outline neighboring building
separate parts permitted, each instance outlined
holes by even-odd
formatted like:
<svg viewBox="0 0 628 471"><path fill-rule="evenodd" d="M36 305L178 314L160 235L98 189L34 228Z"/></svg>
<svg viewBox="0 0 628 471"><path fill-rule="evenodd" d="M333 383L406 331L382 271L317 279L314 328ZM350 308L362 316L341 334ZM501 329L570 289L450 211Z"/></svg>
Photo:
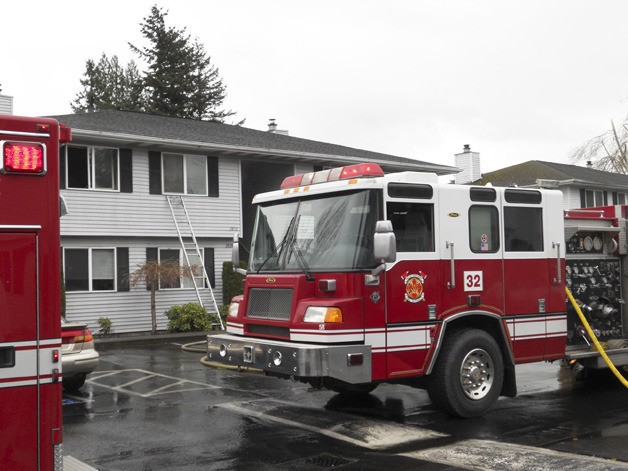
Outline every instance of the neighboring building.
<svg viewBox="0 0 628 471"><path fill-rule="evenodd" d="M620 174L598 170L594 168L536 160L523 163L484 174L481 179L474 181L474 185L482 185L490 183L495 186L507 186L555 188L561 190L563 194L564 209L569 209L628 203L628 175Z"/></svg>
<svg viewBox="0 0 628 471"><path fill-rule="evenodd" d="M13 114L13 98L12 96L2 95L0 93L0 114Z"/></svg>
<svg viewBox="0 0 628 471"><path fill-rule="evenodd" d="M463 152L455 155L455 166L460 169L460 172L455 175L455 184L467 184L475 181L481 178L480 161L480 153L471 151L470 145L465 144L463 148Z"/></svg>
<svg viewBox="0 0 628 471"><path fill-rule="evenodd" d="M149 292L145 286L129 286L127 275L149 259L182 259L183 255L166 195L179 195L185 201L202 254L202 261L211 280L218 305L230 300L222 300L222 264L230 258L233 233L240 233L245 247L249 244L254 218L251 200L256 193L278 188L284 177L313 170L362 162L376 162L387 172L409 170L435 172L440 175L453 174L456 168L326 143L291 137L282 132L265 132L232 125L111 110L53 117L72 128L72 143L61 149L61 193L70 212L61 218L61 239L67 300L66 315L70 320L84 322L97 331L100 316L111 319L113 330L117 333L150 330L150 307ZM174 286L161 286L157 296L158 329L164 329L168 320L161 314L172 305L196 301L196 295L188 280L182 279ZM209 291L203 289L204 303L211 306ZM276 125L273 120L268 131L276 131Z"/></svg>

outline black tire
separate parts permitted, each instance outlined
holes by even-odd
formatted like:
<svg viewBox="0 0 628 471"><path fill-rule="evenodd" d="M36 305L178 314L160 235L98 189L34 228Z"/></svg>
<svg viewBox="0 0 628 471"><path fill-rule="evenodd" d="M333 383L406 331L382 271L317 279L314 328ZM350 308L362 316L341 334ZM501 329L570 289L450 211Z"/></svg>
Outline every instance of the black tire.
<svg viewBox="0 0 628 471"><path fill-rule="evenodd" d="M80 374L67 378L62 379L63 389L67 391L75 391L79 389L84 385L86 378L86 374Z"/></svg>
<svg viewBox="0 0 628 471"><path fill-rule="evenodd" d="M494 406L501 392L504 376L503 360L500 348L494 338L483 330L469 328L455 332L446 338L428 383L428 394L434 405L448 414L464 418L470 418L482 415Z"/></svg>

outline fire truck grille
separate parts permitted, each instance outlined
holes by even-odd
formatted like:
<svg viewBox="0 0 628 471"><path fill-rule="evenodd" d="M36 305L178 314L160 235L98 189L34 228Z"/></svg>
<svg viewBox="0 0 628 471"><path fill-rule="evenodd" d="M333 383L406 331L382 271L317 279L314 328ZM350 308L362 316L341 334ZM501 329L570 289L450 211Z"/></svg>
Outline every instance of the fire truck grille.
<svg viewBox="0 0 628 471"><path fill-rule="evenodd" d="M286 327L273 326L254 324L249 324L248 327L250 333L252 334L268 336L289 339L290 335L290 330Z"/></svg>
<svg viewBox="0 0 628 471"><path fill-rule="evenodd" d="M286 321L290 320L290 316L293 294L293 289L287 288L277 288L273 289L265 288L252 288L249 293L247 313L248 318L280 320Z"/></svg>

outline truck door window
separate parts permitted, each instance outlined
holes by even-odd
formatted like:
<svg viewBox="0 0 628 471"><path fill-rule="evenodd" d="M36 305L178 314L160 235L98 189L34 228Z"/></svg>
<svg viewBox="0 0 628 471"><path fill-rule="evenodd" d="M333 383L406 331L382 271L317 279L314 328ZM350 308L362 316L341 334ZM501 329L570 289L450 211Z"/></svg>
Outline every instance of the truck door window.
<svg viewBox="0 0 628 471"><path fill-rule="evenodd" d="M514 207L508 206L504 208L504 219L505 251L518 252L532 251L536 252L543 251L543 237L542 214L542 208L538 207Z"/></svg>
<svg viewBox="0 0 628 471"><path fill-rule="evenodd" d="M397 252L433 252L435 249L433 225L433 205L425 203L389 202L387 205L387 217L392 223L396 239Z"/></svg>
<svg viewBox="0 0 628 471"><path fill-rule="evenodd" d="M496 253L499 249L499 220L497 208L493 206L475 205L469 209L469 240L471 251L478 253Z"/></svg>

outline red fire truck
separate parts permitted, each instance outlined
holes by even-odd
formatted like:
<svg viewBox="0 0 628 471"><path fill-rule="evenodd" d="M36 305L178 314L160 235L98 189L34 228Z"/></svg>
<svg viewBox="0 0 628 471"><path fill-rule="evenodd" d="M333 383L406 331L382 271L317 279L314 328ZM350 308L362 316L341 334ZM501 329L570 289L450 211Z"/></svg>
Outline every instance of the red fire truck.
<svg viewBox="0 0 628 471"><path fill-rule="evenodd" d="M598 359L587 348L579 324L567 311L565 300L566 273L572 286L575 272L588 275L578 295L584 307L596 300L590 311L613 311L595 319L608 337L623 338L620 278L618 272L617 226L607 214L583 213L586 224L570 213L571 228L566 244L562 194L556 190L481 187L441 184L435 174L412 172L385 174L377 164L359 164L287 177L279 190L255 196L257 211L243 296L232 299L227 319L227 334L208 335L208 359L222 364L260 368L269 375L293 379L346 394L367 393L383 382L396 382L426 388L433 403L450 414L468 418L485 413L501 395L516 395L515 364L566 359L591 363ZM599 284L614 295L600 302ZM238 243L234 241L234 264L239 260Z"/></svg>
<svg viewBox="0 0 628 471"><path fill-rule="evenodd" d="M2 299L0 313L0 469L46 470L61 469L62 418L61 409L61 291L59 239L59 176L58 163L59 143L70 141L70 129L61 126L53 119L19 117L4 115L0 117L0 207L0 295Z"/></svg>

